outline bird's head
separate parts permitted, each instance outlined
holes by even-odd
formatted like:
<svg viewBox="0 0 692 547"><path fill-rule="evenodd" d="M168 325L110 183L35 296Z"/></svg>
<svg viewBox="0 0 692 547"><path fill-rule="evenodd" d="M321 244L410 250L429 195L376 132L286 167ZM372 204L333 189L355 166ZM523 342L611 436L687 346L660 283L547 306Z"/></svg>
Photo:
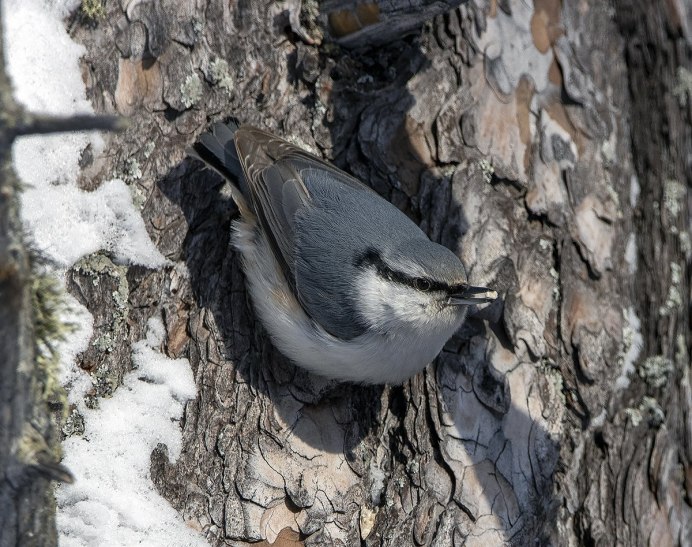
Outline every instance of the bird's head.
<svg viewBox="0 0 692 547"><path fill-rule="evenodd" d="M397 331L427 332L442 331L452 334L461 324L465 318L468 306L490 302L497 298L497 293L487 288L469 285L464 265L449 249L422 238L408 241L386 250L372 247L356 259L357 271L354 300L362 318L369 326L383 333Z"/></svg>

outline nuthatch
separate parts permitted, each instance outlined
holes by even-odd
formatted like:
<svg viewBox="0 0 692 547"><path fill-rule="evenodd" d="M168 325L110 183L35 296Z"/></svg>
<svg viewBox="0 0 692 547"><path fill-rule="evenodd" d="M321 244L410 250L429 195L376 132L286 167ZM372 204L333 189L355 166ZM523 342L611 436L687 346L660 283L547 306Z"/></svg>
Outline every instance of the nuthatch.
<svg viewBox="0 0 692 547"><path fill-rule="evenodd" d="M400 383L426 366L465 320L468 306L492 301L498 296L494 290L469 285L464 267L453 251L433 242L401 211L359 181L325 161L265 131L233 122L213 125L212 130L202 135L191 153L230 181L232 196L242 215L234 224L234 245L241 252L246 281L255 309L276 347L299 366L328 378L365 383Z"/></svg>

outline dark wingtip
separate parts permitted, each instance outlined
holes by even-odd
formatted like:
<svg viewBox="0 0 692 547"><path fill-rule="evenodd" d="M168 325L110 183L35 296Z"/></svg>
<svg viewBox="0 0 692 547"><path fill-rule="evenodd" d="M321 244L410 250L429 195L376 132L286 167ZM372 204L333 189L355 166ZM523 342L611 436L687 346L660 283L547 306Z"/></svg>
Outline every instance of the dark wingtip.
<svg viewBox="0 0 692 547"><path fill-rule="evenodd" d="M240 127L241 123L239 119L237 117L233 116L229 116L229 117L225 119L224 123L228 128L230 131L234 132Z"/></svg>
<svg viewBox="0 0 692 547"><path fill-rule="evenodd" d="M209 130L201 134L198 139L187 151L188 155L206 164L226 178L233 181L241 181L242 171L237 155L234 141L236 132L240 124L236 118L231 118L229 121L214 123Z"/></svg>

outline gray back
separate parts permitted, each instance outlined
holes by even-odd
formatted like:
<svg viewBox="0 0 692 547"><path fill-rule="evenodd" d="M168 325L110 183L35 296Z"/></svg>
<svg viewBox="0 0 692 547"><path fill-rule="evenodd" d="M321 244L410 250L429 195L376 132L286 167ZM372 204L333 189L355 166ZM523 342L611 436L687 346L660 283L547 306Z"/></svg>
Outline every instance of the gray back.
<svg viewBox="0 0 692 547"><path fill-rule="evenodd" d="M368 189L346 184L320 169L303 169L300 174L311 196L312 204L300 210L295 220L295 275L298 297L310 315L318 321L331 333L344 339L350 339L363 333L367 327L357 313L353 281L358 272L358 262L368 250L374 249L392 266L405 271L407 263L421 261L427 272L443 281L453 277L465 276L461 263L451 251L430 241L424 233L403 213L393 205Z"/></svg>

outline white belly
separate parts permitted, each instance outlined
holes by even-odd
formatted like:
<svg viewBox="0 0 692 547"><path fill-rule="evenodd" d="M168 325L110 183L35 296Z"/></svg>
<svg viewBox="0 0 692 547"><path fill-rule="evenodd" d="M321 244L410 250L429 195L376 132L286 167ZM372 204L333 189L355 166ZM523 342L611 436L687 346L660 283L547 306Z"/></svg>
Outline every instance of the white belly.
<svg viewBox="0 0 692 547"><path fill-rule="evenodd" d="M275 346L298 365L322 376L347 381L370 383L400 383L421 370L437 355L447 341L463 322L463 316L423 336L414 328L403 328L386 334L368 333L351 340L345 341L332 336L308 317L285 282L283 275L264 238L257 234L255 227L242 220L234 223L234 245L242 253L246 280L256 312L267 330Z"/></svg>

